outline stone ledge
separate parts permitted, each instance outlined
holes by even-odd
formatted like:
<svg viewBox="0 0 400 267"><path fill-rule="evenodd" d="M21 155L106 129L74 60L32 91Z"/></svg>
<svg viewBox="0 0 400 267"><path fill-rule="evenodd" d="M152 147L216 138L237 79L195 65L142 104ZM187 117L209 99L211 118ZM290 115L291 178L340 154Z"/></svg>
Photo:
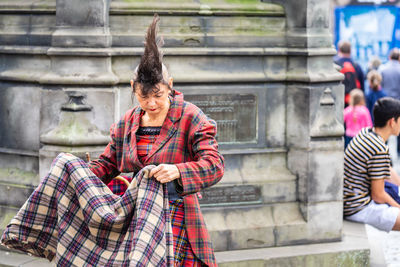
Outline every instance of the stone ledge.
<svg viewBox="0 0 400 267"><path fill-rule="evenodd" d="M26 254L0 250L0 267L8 267L12 266L27 267L47 267L54 266L56 265L51 263L47 260L43 259L29 256ZM2 250L3 248L4 247L0 247Z"/></svg>
<svg viewBox="0 0 400 267"><path fill-rule="evenodd" d="M265 247L272 247L289 242L293 243L299 240L306 240L305 234L307 234L306 228L307 224L300 213L297 203L277 203L273 206L261 205L250 205L238 207L210 208L203 207L202 211L214 246L215 251L223 251L239 249L251 249ZM295 229L297 234L294 238L292 235Z"/></svg>
<svg viewBox="0 0 400 267"><path fill-rule="evenodd" d="M184 14L207 15L246 15L285 16L284 8L279 5L268 3L264 3L257 1L247 1L244 3L237 3L233 4L228 1L201 1L201 2L189 0L175 3L167 3L155 0L149 1L111 1L110 10L110 15L119 14L127 15L134 14L145 14L152 15L156 12L162 15L179 15ZM0 10L3 13L38 13L55 14L56 10L56 0L17 0L15 1L4 1Z"/></svg>
<svg viewBox="0 0 400 267"><path fill-rule="evenodd" d="M243 3L240 2L233 4L228 1L221 0L217 1L193 1L189 0L185 1L181 1L178 3L167 3L156 0L141 2L143 1L126 1L112 1L110 5L110 15L119 14L127 15L132 14L145 14L152 15L156 12L161 15L170 15L195 14L207 16L208 15L242 15L249 16L254 15L261 16L259 15L268 16L284 16L285 14L283 7L279 5L268 3L264 3L257 1L246 1Z"/></svg>
<svg viewBox="0 0 400 267"><path fill-rule="evenodd" d="M337 266L348 267L361 266L359 267L369 266L370 262L369 257L370 251L364 225L344 221L344 239L340 242L335 242L319 244L281 247L258 249L240 250L220 252L216 252L216 259L220 267L251 266L282 266L311 267L316 266L320 267L329 266ZM0 250L0 266L36 266L45 267L54 265L46 260L28 256L28 255L8 251Z"/></svg>
<svg viewBox="0 0 400 267"><path fill-rule="evenodd" d="M231 267L240 266L293 266L300 267L304 266L311 267L316 266L320 267L327 266L361 266L359 267L369 266L370 260L369 258L370 252L367 235L363 224L358 224L345 221L343 229L343 240L340 242L332 242L328 243L268 248L217 252L216 256L219 266L223 267L227 266Z"/></svg>
<svg viewBox="0 0 400 267"><path fill-rule="evenodd" d="M26 187L30 187L38 185L40 179L39 178L38 174L36 172L28 171L23 170L18 168L8 168L0 167L0 186L7 186Z"/></svg>
<svg viewBox="0 0 400 267"><path fill-rule="evenodd" d="M164 56L286 56L290 55L303 56L332 56L336 54L336 50L330 47L322 48L296 48L274 47L234 47L232 48L226 47L165 47L162 49ZM39 46L35 45L31 46L19 45L0 45L0 54L15 54L50 55L77 56L141 56L143 53L143 47L121 47L99 48L58 48L46 46ZM4 34L0 31L0 36ZM26 35L24 33L19 35Z"/></svg>

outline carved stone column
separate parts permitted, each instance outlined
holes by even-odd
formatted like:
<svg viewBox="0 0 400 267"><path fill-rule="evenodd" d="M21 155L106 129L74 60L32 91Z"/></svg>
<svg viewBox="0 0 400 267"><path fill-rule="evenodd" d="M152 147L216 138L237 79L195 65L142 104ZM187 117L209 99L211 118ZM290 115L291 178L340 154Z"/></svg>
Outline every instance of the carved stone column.
<svg viewBox="0 0 400 267"><path fill-rule="evenodd" d="M343 105L343 86L338 83L343 77L333 68L332 57L336 52L332 44L332 38L329 25L331 12L329 0L307 0L295 1L274 0L266 1L281 4L285 9L287 21L287 45L288 49L287 80L287 116L286 137L288 149L288 167L298 178L298 197L302 214L307 223L306 229L310 240L341 240L342 220L343 135L342 117Z"/></svg>
<svg viewBox="0 0 400 267"><path fill-rule="evenodd" d="M61 106L60 118L57 126L48 132L41 135L40 138L40 142L45 145L39 150L40 162L39 174L42 179L48 171L48 167L57 155L61 152L66 152L71 153L84 159L86 152L91 152L93 156L97 156L103 151L105 146L109 141L108 135L102 133L96 126L91 123L92 112L92 106L85 103L84 101L85 95L78 91L68 92L69 101Z"/></svg>
<svg viewBox="0 0 400 267"><path fill-rule="evenodd" d="M52 46L57 47L111 47L111 37L109 29L109 6L110 0L103 1L95 0L87 0L83 1L77 0L56 0L56 29L53 34L52 39Z"/></svg>
<svg viewBox="0 0 400 267"><path fill-rule="evenodd" d="M119 80L113 73L111 69L111 53L109 49L112 39L109 28L109 0L104 1L100 0L90 0L86 1L72 0L57 0L56 11L56 28L52 35L51 47L47 52L51 60L51 71L42 77L40 83L53 84L116 84Z"/></svg>
<svg viewBox="0 0 400 267"><path fill-rule="evenodd" d="M104 131L114 122L115 92L111 89L119 80L112 71L112 64L110 47L112 39L109 28L109 10L110 0L90 0L86 1L70 0L56 0L56 26L51 38L51 46L47 51L47 55L50 61L50 65L47 72L38 79L42 85L41 92L40 140L45 146L41 148L39 155L39 172L41 177L49 167L52 157L64 150L77 153L90 152L97 154L101 150L94 145L101 145L103 150L107 140L103 137L93 138L87 131L91 132L90 128L83 128L78 131L79 127L92 124L100 127ZM79 109L75 111L64 105L60 116L58 108L66 99L65 92L68 92L72 104L85 95L93 104L94 108L89 110L83 110L83 104L75 104ZM72 137L67 137L68 133Z"/></svg>

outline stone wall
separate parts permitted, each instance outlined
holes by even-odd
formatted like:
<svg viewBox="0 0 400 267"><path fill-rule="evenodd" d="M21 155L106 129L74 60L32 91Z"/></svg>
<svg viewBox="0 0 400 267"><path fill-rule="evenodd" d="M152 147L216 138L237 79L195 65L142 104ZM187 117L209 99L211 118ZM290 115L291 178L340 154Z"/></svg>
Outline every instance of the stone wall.
<svg viewBox="0 0 400 267"><path fill-rule="evenodd" d="M4 2L0 3L0 126L3 130L0 135L0 178L5 184L13 182L20 185L22 198L26 198L33 185L37 184L48 168L51 160L58 151L92 152L94 157L101 152L100 145L89 141L83 146L65 145L45 138L46 134L57 128L63 118L60 107L69 100L67 93L78 92L86 96L85 102L94 108L84 116L106 136L111 124L133 105L129 84L129 80L142 52L144 33L155 11L161 15L160 30L165 39L164 60L174 78L175 89L182 91L187 99L200 107L218 123L220 148L226 160L226 174L218 185L203 193L203 210L216 250L227 250L340 240L342 225L342 207L341 196L343 155L342 128L343 88L338 84L341 77L333 68L332 57L335 53L329 30L329 1L306 0L298 1L270 1L276 3L265 3L254 0L244 1L182 1L178 2L136 1L86 1L44 0ZM10 206L16 208L21 204L17 200L12 203L0 194L0 206L5 210ZM10 179L10 172L25 174ZM7 187L0 187L6 192L5 196L11 192Z"/></svg>

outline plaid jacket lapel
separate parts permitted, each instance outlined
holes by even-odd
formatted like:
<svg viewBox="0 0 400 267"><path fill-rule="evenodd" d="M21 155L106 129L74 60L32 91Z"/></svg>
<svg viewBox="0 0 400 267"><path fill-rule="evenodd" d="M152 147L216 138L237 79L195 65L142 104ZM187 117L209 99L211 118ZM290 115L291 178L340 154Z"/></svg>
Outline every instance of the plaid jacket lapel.
<svg viewBox="0 0 400 267"><path fill-rule="evenodd" d="M176 125L168 118L167 117L164 123L159 136L153 146L152 149L148 155L147 160L151 158L155 153L163 147L172 136L176 133L177 129Z"/></svg>
<svg viewBox="0 0 400 267"><path fill-rule="evenodd" d="M166 118L164 122L159 136L153 146L152 149L148 155L147 160L149 159L166 144L169 139L175 134L178 129L177 123L176 122L180 119L182 114L183 104L184 103L182 93L176 92L174 96L175 100L171 101L171 105Z"/></svg>
<svg viewBox="0 0 400 267"><path fill-rule="evenodd" d="M140 119L143 112L141 108L137 108L133 114L132 118L131 119L131 128L128 133L128 136L130 136L130 144L129 148L130 152L129 154L131 161L131 162L135 162L141 168L145 167L144 166L140 160L137 153L137 146L136 133L139 128L140 123Z"/></svg>

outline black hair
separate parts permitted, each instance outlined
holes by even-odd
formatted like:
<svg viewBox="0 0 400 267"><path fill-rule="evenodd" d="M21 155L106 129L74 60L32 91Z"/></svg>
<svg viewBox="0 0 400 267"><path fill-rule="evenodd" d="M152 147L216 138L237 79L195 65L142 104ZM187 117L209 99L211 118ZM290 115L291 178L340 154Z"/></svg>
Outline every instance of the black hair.
<svg viewBox="0 0 400 267"><path fill-rule="evenodd" d="M390 52L389 57L390 59L395 60L399 60L399 50L397 48L393 48Z"/></svg>
<svg viewBox="0 0 400 267"><path fill-rule="evenodd" d="M142 95L146 96L150 93L156 93L161 89L156 85L161 82L168 85L168 81L169 76L166 68L162 62L162 53L159 49L163 44L163 39L156 36L159 28L158 26L160 19L158 14L154 14L153 20L148 28L147 33L145 37L145 43L144 52L141 58L141 60L138 66L135 70L134 76L133 93L139 88Z"/></svg>
<svg viewBox="0 0 400 267"><path fill-rule="evenodd" d="M395 99L390 97L383 97L376 101L373 108L374 123L374 127L385 127L388 121L393 117L396 121L400 116L400 100Z"/></svg>

